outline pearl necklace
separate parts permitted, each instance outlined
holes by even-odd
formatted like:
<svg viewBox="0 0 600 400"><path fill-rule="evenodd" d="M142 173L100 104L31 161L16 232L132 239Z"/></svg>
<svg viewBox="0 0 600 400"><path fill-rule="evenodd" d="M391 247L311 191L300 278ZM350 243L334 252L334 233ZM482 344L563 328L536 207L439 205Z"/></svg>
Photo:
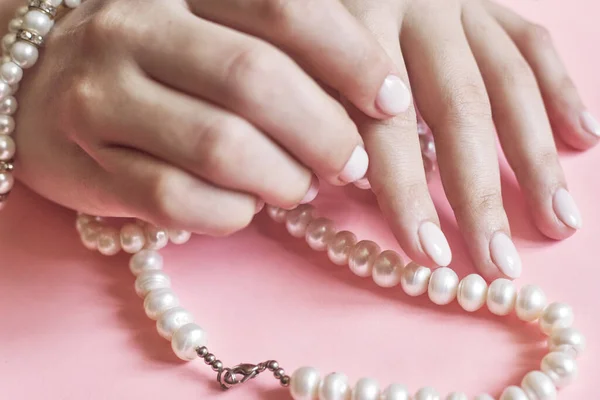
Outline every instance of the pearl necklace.
<svg viewBox="0 0 600 400"><path fill-rule="evenodd" d="M410 296L427 295L434 304L445 305L456 300L465 311L472 312L486 306L494 315L505 316L515 311L519 319L528 322L537 321L543 333L549 336L548 345L550 352L543 359L539 370L527 373L519 386L510 386L503 391L499 400L554 400L557 395L557 389L569 384L577 374L576 358L584 350L585 340L582 334L572 327L574 316L571 307L563 303L547 303L545 293L536 285L527 285L517 290L512 281L499 278L488 285L481 275L472 274L460 280L454 271L446 267L433 270L412 262L405 266L400 255L393 251L382 251L376 243L368 240L359 241L353 232L336 230L332 220L315 217L313 206L302 205L290 211L267 205L267 212L274 221L285 224L287 231L296 238L304 238L310 247L317 251L326 251L330 260L337 265L348 265L351 271L359 277L371 277L379 287L392 288L399 285ZM313 367L300 367L290 376L273 360L255 364L240 364L229 369L208 350L206 332L194 322L192 314L181 306L171 287L171 279L163 271L163 260L158 251L170 242L184 245L192 235L185 231L166 230L140 221L125 224L119 229L107 225L103 218L78 214L76 226L84 246L108 256L124 251L133 255L128 266L135 277L135 291L144 301L144 308L148 317L155 320L159 335L170 341L175 355L183 360L190 361L199 357L217 373L217 380L224 390L244 383L269 370L282 385L289 388L293 400L442 400L440 394L430 387L421 388L412 397L405 385L393 384L382 390L374 379L362 378L352 387L343 373L333 373L323 376ZM29 0L28 5L18 9L16 17L9 24L9 34L2 39L3 54L0 67L0 210L4 204L14 184L12 172L16 146L11 136L15 129L15 122L12 116L17 110L15 95L24 70L36 64L44 38L50 31L63 0ZM420 121L419 131L425 169L429 174L434 168L435 149L432 139ZM446 396L445 400L468 400L464 393L455 392ZM79 6L82 0L64 0L64 5L70 8ZM480 394L475 400L494 400L489 394ZM357 181L357 187L368 189L368 180Z"/></svg>

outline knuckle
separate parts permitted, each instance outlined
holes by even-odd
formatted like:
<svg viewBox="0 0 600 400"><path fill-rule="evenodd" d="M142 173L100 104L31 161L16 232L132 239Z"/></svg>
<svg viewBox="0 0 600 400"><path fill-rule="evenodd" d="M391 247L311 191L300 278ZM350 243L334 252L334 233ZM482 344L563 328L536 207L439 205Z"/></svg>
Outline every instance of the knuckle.
<svg viewBox="0 0 600 400"><path fill-rule="evenodd" d="M466 83L453 89L449 97L446 109L439 120L441 124L448 124L459 129L467 129L481 127L482 123L490 123L492 119L492 114L490 101L484 86L478 83ZM442 126L438 128L446 129L447 127ZM431 127L437 130L438 127Z"/></svg>
<svg viewBox="0 0 600 400"><path fill-rule="evenodd" d="M322 8L328 1L320 0L262 0L260 6L260 15L262 15L264 20L271 28L276 30L279 34L286 35L294 34L294 28L297 24L297 20L306 18L310 19L312 15L315 15L315 11Z"/></svg>
<svg viewBox="0 0 600 400"><path fill-rule="evenodd" d="M174 226L180 219L181 208L175 200L173 195L175 188L176 178L167 172L161 172L151 180L150 185L148 198L150 211L154 217L155 223L161 226Z"/></svg>
<svg viewBox="0 0 600 400"><path fill-rule="evenodd" d="M505 85L509 87L524 88L537 88L537 82L534 74L530 66L523 57L516 57L515 59L506 62L500 67L502 76L502 80Z"/></svg>
<svg viewBox="0 0 600 400"><path fill-rule="evenodd" d="M69 122L68 124L77 135L88 131L91 127L95 126L98 119L98 104L102 104L104 95L103 92L92 78L85 76L73 78L63 94L64 102L67 106L66 109L69 110L67 117Z"/></svg>
<svg viewBox="0 0 600 400"><path fill-rule="evenodd" d="M533 23L529 23L526 27L523 34L525 42L530 46L536 46L545 45L551 42L551 35L547 28L541 25Z"/></svg>
<svg viewBox="0 0 600 400"><path fill-rule="evenodd" d="M489 189L485 190L482 190L455 203L454 207L453 207L456 213L462 215L481 215L490 214L498 210L503 208L503 205L501 193L499 189Z"/></svg>
<svg viewBox="0 0 600 400"><path fill-rule="evenodd" d="M254 44L254 45L245 47L232 56L225 68L225 75L226 81L231 83L231 85L239 90L252 92L252 85L263 82L266 77L278 75L278 65L280 61L277 56L276 52L270 49L265 45Z"/></svg>

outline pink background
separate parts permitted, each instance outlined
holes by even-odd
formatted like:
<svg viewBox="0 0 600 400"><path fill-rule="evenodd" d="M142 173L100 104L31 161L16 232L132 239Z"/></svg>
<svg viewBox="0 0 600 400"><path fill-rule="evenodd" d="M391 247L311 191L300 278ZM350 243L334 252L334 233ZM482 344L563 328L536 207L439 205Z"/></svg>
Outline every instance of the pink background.
<svg viewBox="0 0 600 400"><path fill-rule="evenodd" d="M210 347L227 365L276 358L289 371L306 364L318 367L322 372L343 371L354 381L366 375L385 383L406 383L412 391L429 384L444 393L461 389L472 395L487 391L497 396L503 387L518 383L526 372L537 368L544 353L543 338L536 326L525 326L513 317L500 319L483 310L467 316L456 303L446 307L433 306L425 297L415 299L404 296L399 288L386 290L353 276L347 269L331 265L324 254L312 253L303 242L289 237L282 226L273 224L262 213L251 227L229 239L194 238L190 245L165 250L167 269L182 300L210 335ZM86 251L80 244L73 226L74 214L53 205L20 187L0 221L0 399L205 399L279 399L288 397L270 376L263 376L245 387L222 394L213 381L214 376L202 362L182 364L172 354L168 343L157 335L153 323L145 317L140 300L135 294L125 255L108 258ZM600 236L600 217L597 213L599 155L600 148L583 154L563 151L563 165L584 216L584 229L566 242L549 242L534 229L512 176L504 180L505 200L516 240L526 267L518 285L531 282L542 286L550 299L568 302L574 306L577 325L588 337L589 348L580 360L580 379L561 394L560 399L597 399L600 320L598 293L600 275L595 250ZM550 28L586 103L595 115L600 115L599 7L589 0L514 1L519 10ZM324 214L337 220L340 226L353 229L362 238L374 239L387 248L398 249L370 194L351 188L343 190L324 190L317 203ZM456 257L452 265L461 276L473 272L437 179L431 185L447 232Z"/></svg>

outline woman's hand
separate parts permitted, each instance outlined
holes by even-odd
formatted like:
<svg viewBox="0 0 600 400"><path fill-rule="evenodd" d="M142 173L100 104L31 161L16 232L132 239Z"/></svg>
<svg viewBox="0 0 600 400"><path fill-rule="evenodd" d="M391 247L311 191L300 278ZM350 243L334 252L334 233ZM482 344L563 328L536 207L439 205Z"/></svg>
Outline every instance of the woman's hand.
<svg viewBox="0 0 600 400"><path fill-rule="evenodd" d="M586 149L596 144L600 135L600 126L585 109L545 30L524 20L514 13L496 4L482 0L342 0L350 11L371 30L394 60L403 80L411 83L415 102L434 134L443 185L475 264L489 279L502 274L515 278L521 273L521 261L510 237L510 227L503 207L496 143L496 128L503 149L520 183L538 228L547 236L557 239L567 238L581 227L581 218L575 203L569 194L553 138L553 132L573 147ZM446 265L450 260L450 249L438 226L438 218L427 187L421 159L414 108L390 121L377 121L355 114L371 160L369 178L374 191L401 245L410 257L421 263Z"/></svg>
<svg viewBox="0 0 600 400"><path fill-rule="evenodd" d="M340 92L369 117L384 118L406 111L412 99L406 85L395 76L395 65L373 37L338 1L228 0L158 0L150 2L126 0L89 0L58 23L46 44L39 67L25 79L19 100L26 105L18 112L18 153L16 171L22 181L51 200L87 213L116 216L134 216L159 225L211 234L226 234L242 228L251 220L262 200L286 208L315 197L317 189L313 173L337 186L363 178L369 163L356 127L342 106L313 80Z"/></svg>

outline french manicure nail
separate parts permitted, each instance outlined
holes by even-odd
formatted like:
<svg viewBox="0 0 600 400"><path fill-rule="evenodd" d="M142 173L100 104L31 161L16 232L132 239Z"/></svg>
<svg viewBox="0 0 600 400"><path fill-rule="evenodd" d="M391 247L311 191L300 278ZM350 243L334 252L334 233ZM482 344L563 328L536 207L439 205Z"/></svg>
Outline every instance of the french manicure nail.
<svg viewBox="0 0 600 400"><path fill-rule="evenodd" d="M407 111L412 101L412 95L406 84L397 76L393 75L389 75L385 80L379 91L376 101L377 105L381 111L389 115L396 115Z"/></svg>
<svg viewBox="0 0 600 400"><path fill-rule="evenodd" d="M371 186L369 181L367 178L363 178L354 182L354 185L358 188L363 190L367 190L371 189Z"/></svg>
<svg viewBox="0 0 600 400"><path fill-rule="evenodd" d="M582 218L579 210L571 194L565 188L560 188L555 192L553 199L553 209L558 218L566 225L574 229L580 229L582 226Z"/></svg>
<svg viewBox="0 0 600 400"><path fill-rule="evenodd" d="M256 204L255 213L255 214L259 214L257 213L261 212L265 205L265 202L263 200L259 199Z"/></svg>
<svg viewBox="0 0 600 400"><path fill-rule="evenodd" d="M590 133L596 136L600 136L600 122L594 118L590 112L586 111L584 111L581 115L581 123L584 129Z"/></svg>
<svg viewBox="0 0 600 400"><path fill-rule="evenodd" d="M418 228L418 234L422 248L429 257L439 266L445 267L449 265L452 259L452 253L446 237L439 227L434 222L426 221Z"/></svg>
<svg viewBox="0 0 600 400"><path fill-rule="evenodd" d="M521 275L522 267L522 262L515 246L511 238L503 232L496 232L493 236L490 242L490 251L492 260L500 270L502 273L511 278L517 278Z"/></svg>
<svg viewBox="0 0 600 400"><path fill-rule="evenodd" d="M301 200L300 204L304 204L309 203L315 199L318 194L320 185L320 182L317 177L313 176L312 178L311 185L308 190L303 199Z"/></svg>
<svg viewBox="0 0 600 400"><path fill-rule="evenodd" d="M347 183L351 183L356 181L364 177L368 169L369 163L369 158L366 151L363 147L359 145L354 150L348 161L339 176L341 180Z"/></svg>

